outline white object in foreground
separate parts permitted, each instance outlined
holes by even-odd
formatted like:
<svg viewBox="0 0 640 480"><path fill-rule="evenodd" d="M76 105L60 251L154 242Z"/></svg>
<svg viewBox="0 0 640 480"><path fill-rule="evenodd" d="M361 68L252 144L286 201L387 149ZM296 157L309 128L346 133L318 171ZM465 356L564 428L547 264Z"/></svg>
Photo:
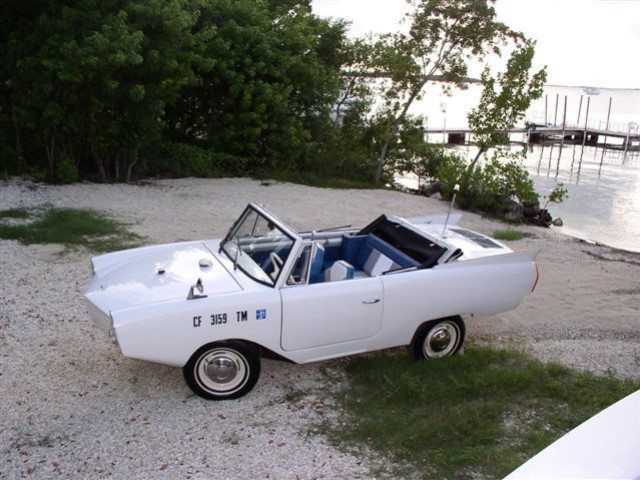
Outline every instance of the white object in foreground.
<svg viewBox="0 0 640 480"><path fill-rule="evenodd" d="M556 479L561 480L609 479L640 480L640 391L639 390L600 412L562 437L525 463L503 480L523 480L527 479L548 480Z"/></svg>
<svg viewBox="0 0 640 480"><path fill-rule="evenodd" d="M92 258L93 277L85 294L94 324L110 335L125 356L182 368L188 387L204 398L220 400L240 397L252 389L259 376L261 355L302 363L323 360L409 344L415 358L436 358L455 354L464 343L465 327L461 315L479 314L490 315L515 308L535 286L539 275L534 261L538 250L515 253L492 238L455 226L460 216L452 215L444 237L444 216L409 219L383 215L362 229L348 227L309 232L297 232L259 205L250 204L222 240L209 240L138 248Z"/></svg>

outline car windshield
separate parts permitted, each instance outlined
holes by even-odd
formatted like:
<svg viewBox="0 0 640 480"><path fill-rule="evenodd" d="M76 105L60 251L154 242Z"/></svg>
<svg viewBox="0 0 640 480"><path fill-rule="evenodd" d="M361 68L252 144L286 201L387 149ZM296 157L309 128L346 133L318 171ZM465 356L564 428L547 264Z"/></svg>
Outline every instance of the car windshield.
<svg viewBox="0 0 640 480"><path fill-rule="evenodd" d="M259 212L249 206L237 223L232 228L223 241L221 248L233 263L245 273L257 281L269 285L274 285L292 249L294 241L282 228Z"/></svg>

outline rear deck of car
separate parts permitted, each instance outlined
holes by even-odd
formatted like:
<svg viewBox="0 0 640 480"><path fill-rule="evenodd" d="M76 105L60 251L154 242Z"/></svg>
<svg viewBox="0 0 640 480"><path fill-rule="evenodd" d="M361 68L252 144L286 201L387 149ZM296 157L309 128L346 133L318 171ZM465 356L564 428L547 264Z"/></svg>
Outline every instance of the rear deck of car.
<svg viewBox="0 0 640 480"><path fill-rule="evenodd" d="M327 232L320 235L313 233L302 234L304 238L312 245L307 262L309 266L309 283L315 283L371 277L405 269L420 269L433 267L448 250L425 236L410 230L402 225L389 221L384 215L360 231L338 232Z"/></svg>

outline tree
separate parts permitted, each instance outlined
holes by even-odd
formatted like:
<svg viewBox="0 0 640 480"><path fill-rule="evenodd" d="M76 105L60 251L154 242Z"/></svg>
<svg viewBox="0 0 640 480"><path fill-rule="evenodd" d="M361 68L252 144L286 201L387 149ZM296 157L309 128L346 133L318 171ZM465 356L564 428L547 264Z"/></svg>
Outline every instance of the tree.
<svg viewBox="0 0 640 480"><path fill-rule="evenodd" d="M57 173L58 158L63 155L86 170L90 170L87 160L93 161L99 178L129 179L141 147L157 138L161 131L165 107L176 99L183 86L193 81L191 66L193 62L191 28L197 19L200 0L94 0L47 2L28 2L28 9L22 2L7 0L3 48L0 52L0 79L6 91L2 101L4 111L9 99L15 112L16 131L28 132L30 140L46 154L49 177L53 180Z"/></svg>
<svg viewBox="0 0 640 480"><path fill-rule="evenodd" d="M17 157L17 168L25 168L27 157L32 159L29 166L45 165L50 179L55 179L63 157L67 174L74 168L103 180L129 180L135 167L152 174L166 166L167 155L158 161L157 152L191 152L199 172L220 171L239 175L259 168L284 169L304 169L315 161L319 142L332 126L331 107L340 91L339 69L347 52L344 46L344 23L324 20L312 15L309 0L45 0L5 0L2 5L0 41L0 137L3 143L0 155ZM181 169L189 171L188 160L179 159Z"/></svg>
<svg viewBox="0 0 640 480"><path fill-rule="evenodd" d="M437 76L458 85L467 74L467 62L482 58L489 53L500 54L500 47L509 40L520 41L523 36L495 19L494 0L408 0L414 9L406 18L410 23L409 32L383 35L375 46L378 53L376 69L387 72L392 85L384 92L384 112L390 119L389 128L379 150L375 174L375 182L379 183L385 163L389 146L398 132L403 120L413 102L420 97L427 82Z"/></svg>
<svg viewBox="0 0 640 480"><path fill-rule="evenodd" d="M518 121L523 118L532 101L541 96L546 78L546 67L530 76L530 72L534 55L535 42L527 41L512 52L505 71L493 78L487 66L482 75L483 90L478 106L469 113L468 118L479 147L477 155L468 168L473 169L479 158L488 150L498 145L508 143L508 131L512 129Z"/></svg>
<svg viewBox="0 0 640 480"><path fill-rule="evenodd" d="M313 16L308 1L271 0L268 4L251 0L218 0L205 3L198 27L210 25L216 29L215 36L201 45L203 57L216 60L213 65L196 69L197 83L186 88L175 105L168 110L167 134L175 142L196 145L213 152L224 163L223 168L235 174L268 169L288 170L308 168L323 130L331 127L331 108L340 88L339 68L343 58L344 24L331 22Z"/></svg>

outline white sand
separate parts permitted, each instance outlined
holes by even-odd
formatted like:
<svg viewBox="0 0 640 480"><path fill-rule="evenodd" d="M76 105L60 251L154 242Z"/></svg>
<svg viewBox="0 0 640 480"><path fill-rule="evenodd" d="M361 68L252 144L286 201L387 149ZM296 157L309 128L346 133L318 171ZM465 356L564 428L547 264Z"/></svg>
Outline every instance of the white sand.
<svg viewBox="0 0 640 480"><path fill-rule="evenodd" d="M0 241L0 392L1 398L0 477L161 478L368 478L374 476L375 457L344 453L328 445L321 435L306 435L317 421L334 413L332 407L319 401L319 393L336 386L330 379L341 378L339 361L301 366L266 360L257 387L243 399L227 402L208 402L195 397L184 384L180 370L123 358L105 336L91 325L81 297L90 275L88 251L65 251L55 246L24 246L12 241ZM467 319L469 341L521 347L546 360L555 360L574 367L640 379L640 256L583 243L548 229L520 227L535 237L509 244L515 250L543 248L538 263L542 276L539 286L518 309L499 316ZM315 229L347 224L362 225L384 212L408 217L447 211L445 202L390 191L321 189L272 182L267 186L249 179L184 179L147 182L143 185L99 185L43 186L16 182L0 184L0 209L45 205L94 208L131 224L131 230L147 237L148 244L222 236L249 200L262 203L296 229ZM461 224L487 234L506 226L465 212Z"/></svg>

